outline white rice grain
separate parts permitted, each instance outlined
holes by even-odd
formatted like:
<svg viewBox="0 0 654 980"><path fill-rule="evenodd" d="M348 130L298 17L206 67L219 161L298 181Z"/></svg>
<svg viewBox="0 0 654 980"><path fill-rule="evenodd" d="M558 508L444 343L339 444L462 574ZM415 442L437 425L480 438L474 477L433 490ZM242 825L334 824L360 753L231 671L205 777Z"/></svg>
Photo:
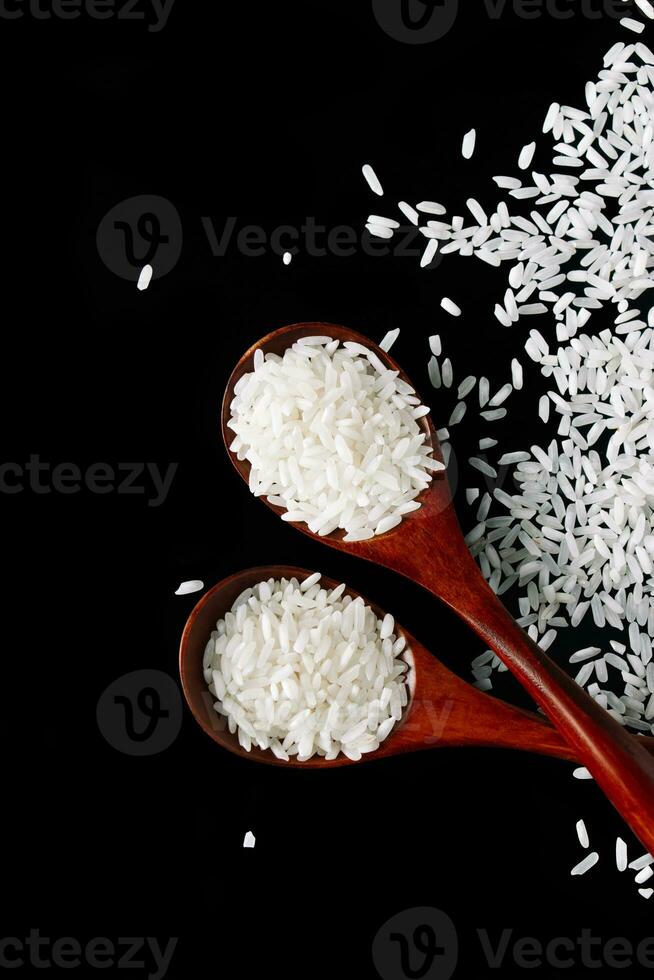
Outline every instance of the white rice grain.
<svg viewBox="0 0 654 980"><path fill-rule="evenodd" d="M570 874L573 876L583 875L595 865L599 860L599 854L594 851L589 854L571 870Z"/></svg>
<svg viewBox="0 0 654 980"><path fill-rule="evenodd" d="M462 148L462 156L466 159L471 159L474 152L476 140L476 129L472 129L466 133L463 139Z"/></svg>
<svg viewBox="0 0 654 980"><path fill-rule="evenodd" d="M204 584L202 580L189 580L181 583L175 591L175 595L185 595L194 593L200 591L204 588Z"/></svg>
<svg viewBox="0 0 654 980"><path fill-rule="evenodd" d="M138 291L143 291L147 289L152 278L153 272L153 267L147 263L142 269L139 275L137 285Z"/></svg>
<svg viewBox="0 0 654 980"><path fill-rule="evenodd" d="M518 165L521 170L527 170L531 163L535 152L536 144L537 143L533 142L524 146L521 151L519 157Z"/></svg>
<svg viewBox="0 0 654 980"><path fill-rule="evenodd" d="M368 184L369 188L376 194L383 197L383 188L374 170L371 165L365 164L362 168L363 175Z"/></svg>
<svg viewBox="0 0 654 980"><path fill-rule="evenodd" d="M587 848L589 847L589 839L586 827L582 818L581 820L577 821L576 828L578 839L582 847Z"/></svg>
<svg viewBox="0 0 654 980"><path fill-rule="evenodd" d="M442 308L453 316L456 317L460 316L462 311L452 300L447 297L443 297L440 304Z"/></svg>

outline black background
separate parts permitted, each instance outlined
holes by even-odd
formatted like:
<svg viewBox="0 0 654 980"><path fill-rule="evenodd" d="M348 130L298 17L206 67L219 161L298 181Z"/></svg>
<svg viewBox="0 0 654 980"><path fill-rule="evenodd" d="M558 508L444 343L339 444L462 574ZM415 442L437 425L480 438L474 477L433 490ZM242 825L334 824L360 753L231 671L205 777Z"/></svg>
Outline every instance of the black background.
<svg viewBox="0 0 654 980"><path fill-rule="evenodd" d="M387 609L462 675L481 644L431 597L387 572L322 549L253 500L228 466L217 427L222 388L237 357L261 334L286 323L316 319L346 324L378 340L393 326L403 329L394 353L423 392L427 391L428 335L439 331L459 383L467 373L487 373L494 389L509 379L509 360L522 352L526 327L505 331L491 314L506 287L506 273L457 256L422 271L416 256L365 255L363 225L370 211L396 216L396 200L436 199L458 214L472 195L491 210L500 198L491 175L516 172L519 148L537 138L535 168L549 173L550 139L539 133L550 100L582 105L584 80L596 77L604 51L626 34L613 17L589 17L601 4L560 4L572 17L518 17L510 4L494 19L482 3L465 3L447 36L429 45L405 45L383 33L368 2L221 4L177 0L166 27L156 34L143 21L35 19L0 20L4 191L0 225L3 243L3 459L24 464L33 452L51 464L141 461L180 465L165 504L149 508L146 495L24 492L3 497L6 759L3 934L24 937L32 927L51 937L179 936L169 976L257 976L263 969L291 977L375 977L370 948L379 927L397 911L421 905L440 907L454 920L462 947L457 975L487 976L475 929L514 929L513 937L578 937L585 927L604 939L652 935L651 908L613 864L615 834L624 833L633 856L642 851L591 783L572 780L570 764L498 751L438 751L323 773L289 771L241 761L219 750L185 713L181 735L167 751L144 760L121 754L105 741L96 724L96 704L103 690L121 674L146 666L175 675L179 635L197 596L174 597L179 581L200 577L208 586L244 566L286 561L342 578ZM184 238L180 261L143 293L105 267L95 243L99 221L118 202L142 193L163 195L181 215ZM301 242L289 268L269 247L261 257L244 255L232 239L223 257L212 256L200 219L210 216L219 231L229 216L271 232L281 224L348 225L359 241L353 257L308 255ZM549 441L556 429L537 420L537 400L546 385L523 353L526 382L504 423L488 426L471 409L453 444L462 464L482 435L494 434L506 450ZM582 879L568 871L582 857L573 825L583 815L601 863ZM360 174L363 162L374 164L387 195L372 196ZM455 394L431 393L436 420L445 425ZM457 497L464 527L474 522L461 491L481 482L465 473ZM477 153L468 163L460 155L462 135L477 128ZM460 303L464 316L454 321L439 306L443 294ZM506 676L496 689L507 698L522 697ZM560 656L590 637L560 638ZM241 848L246 830L256 833L256 849ZM550 318L532 324L554 337Z"/></svg>

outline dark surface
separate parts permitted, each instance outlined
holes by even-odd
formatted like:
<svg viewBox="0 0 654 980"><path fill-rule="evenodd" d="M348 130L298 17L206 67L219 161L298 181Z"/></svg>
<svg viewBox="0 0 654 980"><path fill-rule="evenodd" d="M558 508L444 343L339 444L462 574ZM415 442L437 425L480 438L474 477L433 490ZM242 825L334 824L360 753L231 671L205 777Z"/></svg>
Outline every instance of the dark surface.
<svg viewBox="0 0 654 980"><path fill-rule="evenodd" d="M154 667L176 678L178 638L195 598L172 595L180 580L199 577L208 585L244 566L277 562L318 568L368 594L462 674L480 646L467 630L410 582L322 548L284 525L246 493L221 449L218 426L221 391L236 359L262 332L303 319L340 322L379 339L393 326L403 330L393 354L423 390L427 390L427 336L438 330L458 375L487 373L494 388L509 379L509 359L521 351L526 329L502 330L491 312L506 287L505 272L456 257L423 271L415 257L307 255L304 244L287 269L269 247L261 257L244 256L233 239L223 257L212 257L200 218L211 216L219 232L229 215L270 232L284 224L348 225L359 235L369 212L395 215L394 200L436 199L457 213L470 195L490 209L501 198L490 176L516 172L519 149L536 137L551 99L580 105L585 81L601 69L601 55L624 33L610 17L593 19L571 2L572 19L523 19L508 8L494 20L481 3L460 14L448 36L429 45L398 44L381 30L368 3L203 4L177 1L165 29L153 34L139 21L0 19L5 193L2 212L4 320L2 405L5 460L24 464L33 452L49 463L179 463L166 503L150 507L145 493L2 493L7 692L2 935L25 938L33 928L50 937L180 937L168 976L317 976L374 977L372 939L389 916L415 906L433 906L450 915L460 936L458 975L491 976L475 931L512 929L514 938L625 937L636 943L653 932L651 909L628 876L616 873L612 849L622 825L591 783L574 781L569 764L503 752L442 750L324 773L271 770L222 753L185 713L179 737L164 751L146 758L128 756L107 743L96 722L96 706L105 687L127 672ZM183 226L183 250L173 270L143 293L107 269L96 248L96 230L105 213L127 197L159 194L177 207ZM463 462L489 428L507 450L549 440L535 412L543 382L523 354L526 383L504 424L478 423L472 411L456 432L456 453ZM581 855L573 825L584 815L601 864L581 880L568 874ZM384 200L371 195L359 172L365 161L373 163L386 189ZM474 160L461 160L461 137L473 125L478 133ZM583 630L560 641L560 655L597 637ZM438 307L443 294L461 303L465 315L454 321ZM437 422L446 424L453 393L432 399ZM541 136L534 167L547 169L549 140ZM514 684L504 678L497 690L521 701ZM254 851L240 846L248 828L258 837ZM522 974L508 952L501 972ZM578 947L572 976L586 972ZM552 335L551 321L533 324Z"/></svg>

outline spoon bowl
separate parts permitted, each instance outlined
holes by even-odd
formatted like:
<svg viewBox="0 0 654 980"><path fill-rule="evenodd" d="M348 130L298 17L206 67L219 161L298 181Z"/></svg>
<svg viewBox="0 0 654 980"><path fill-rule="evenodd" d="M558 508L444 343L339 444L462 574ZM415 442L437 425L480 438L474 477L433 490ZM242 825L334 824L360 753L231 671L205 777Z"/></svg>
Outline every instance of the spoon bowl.
<svg viewBox="0 0 654 980"><path fill-rule="evenodd" d="M312 572L293 567L280 565L246 569L219 582L201 598L191 613L184 629L180 647L180 673L184 694L193 715L205 732L217 743L236 755L272 765L303 768L328 768L355 763L341 753L335 760L327 760L317 755L302 763L292 756L286 761L277 759L272 752L253 745L249 753L240 745L237 734L229 731L226 718L218 714L213 706L216 699L209 691L204 677L203 658L205 647L217 622L230 610L234 601L244 590L270 578L296 578L301 581L309 576ZM369 754L376 756L394 754L388 750L395 732L401 728L412 711L415 693L415 668L412 656L407 653L409 701L404 711L402 719L377 752ZM321 586L333 590L339 583L321 576ZM405 634L408 648L413 641L410 636L398 626L397 635ZM380 609L366 600L378 617L385 615ZM356 593L347 587L345 593L356 599Z"/></svg>
<svg viewBox="0 0 654 980"><path fill-rule="evenodd" d="M484 579L465 542L454 510L446 472L436 473L420 499L421 507L405 516L394 529L365 541L347 542L337 533L319 538L328 545L387 567L422 585L454 610L497 654L553 722L568 744L649 851L654 853L654 760L643 745L599 705L520 628ZM367 338L347 328L330 324L304 323L282 328L265 336L243 355L228 381L222 408L222 430L224 442L237 472L247 482L250 466L229 450L232 439L228 424L235 385L245 373L253 371L255 351L279 354L301 338L315 333L343 341L353 341L371 350L389 369L396 370L411 387L416 388L390 356ZM423 423L436 459L443 461L434 427L427 415ZM317 538L304 523L295 526L309 536ZM281 510L264 501L280 516Z"/></svg>
<svg viewBox="0 0 654 980"><path fill-rule="evenodd" d="M400 378L413 387L412 382L390 355L370 342L368 338L347 328L329 323L302 323L276 330L263 337L244 354L229 378L222 401L221 422L223 440L230 459L239 476L248 484L251 468L248 460L241 460L229 448L235 436L228 424L231 416L231 406L236 385L244 375L253 372L255 352L260 349L264 354L272 353L281 356L285 350L295 342L308 336L323 335L345 342L355 342L372 349L388 369L398 372ZM315 534L304 522L294 522L293 526L308 536L337 549L354 553L369 560L384 564L381 543L397 539L400 534L405 547L407 525L414 531L424 528L428 533L436 514L445 512L451 504L450 488L444 470L433 473L431 485L415 499L421 504L420 509L408 514L401 523L390 531L366 541L344 542L345 533L341 528L325 535ZM425 436L425 445L430 447L435 460L443 461L440 445L430 414L416 421ZM265 495L260 498L279 518L285 513L284 509L270 502Z"/></svg>

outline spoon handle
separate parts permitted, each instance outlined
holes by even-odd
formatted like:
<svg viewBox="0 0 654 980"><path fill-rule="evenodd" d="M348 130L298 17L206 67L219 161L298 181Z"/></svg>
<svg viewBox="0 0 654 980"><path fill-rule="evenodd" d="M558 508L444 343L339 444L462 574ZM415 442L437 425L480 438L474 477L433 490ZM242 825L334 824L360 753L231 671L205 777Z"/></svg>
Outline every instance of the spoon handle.
<svg viewBox="0 0 654 980"><path fill-rule="evenodd" d="M470 731L467 737L460 737L455 744L464 745L512 749L578 763L577 753L556 728L551 725L543 716L516 708L509 712L504 711L505 702L495 697L489 697L493 704L493 710L488 713L495 727L493 733L481 738L475 736L475 728L479 715L478 704L475 715L471 720ZM631 735L631 737L644 747L650 756L654 755L654 738ZM495 710L498 705L502 705L502 711Z"/></svg>
<svg viewBox="0 0 654 980"><path fill-rule="evenodd" d="M424 564L418 579L432 592L447 603L493 649L550 718L613 804L650 852L654 854L654 759L645 748L583 690L571 677L549 658L515 621L485 581L467 549L460 549L455 564L450 565L450 577L445 589L437 566L432 573Z"/></svg>

